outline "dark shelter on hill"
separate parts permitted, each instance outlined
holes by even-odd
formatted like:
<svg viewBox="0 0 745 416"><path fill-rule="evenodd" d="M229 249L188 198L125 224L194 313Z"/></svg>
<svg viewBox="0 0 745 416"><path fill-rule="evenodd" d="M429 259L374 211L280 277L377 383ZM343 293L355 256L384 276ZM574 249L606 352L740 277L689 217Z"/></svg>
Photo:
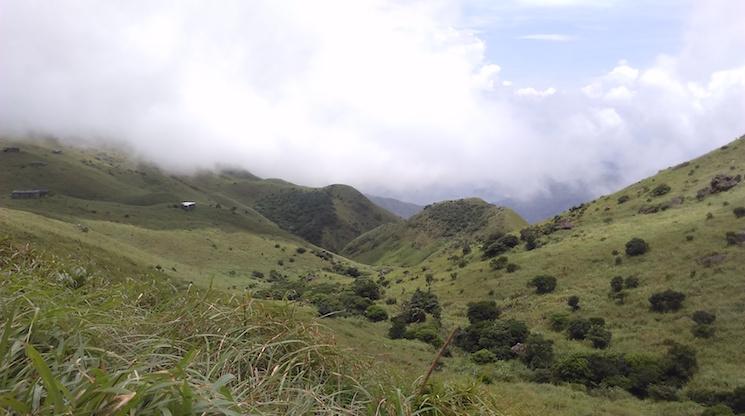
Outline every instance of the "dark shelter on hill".
<svg viewBox="0 0 745 416"><path fill-rule="evenodd" d="M16 190L12 191L11 196L12 199L36 199L48 196L49 192L48 189L34 189L32 190Z"/></svg>
<svg viewBox="0 0 745 416"><path fill-rule="evenodd" d="M17 147L7 147L3 148L3 150L4 153L16 153L20 152L20 149Z"/></svg>

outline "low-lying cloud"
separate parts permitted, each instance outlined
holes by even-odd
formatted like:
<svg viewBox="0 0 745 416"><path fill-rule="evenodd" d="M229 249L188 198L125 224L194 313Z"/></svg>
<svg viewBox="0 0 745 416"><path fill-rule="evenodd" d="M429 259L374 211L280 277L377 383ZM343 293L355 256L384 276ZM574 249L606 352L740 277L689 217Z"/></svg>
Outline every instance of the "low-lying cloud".
<svg viewBox="0 0 745 416"><path fill-rule="evenodd" d="M400 2L392 0L321 0L317 1L125 2L66 1L52 2L0 1L0 129L5 135L52 134L67 140L94 139L127 144L140 156L179 172L232 164L266 177L280 177L303 184L347 183L400 196L426 189L491 189L514 198L531 198L558 183L602 193L726 142L745 131L745 38L739 19L745 12L743 2L702 2L692 14L689 35L677 56L660 56L654 65L642 69L624 61L573 90L516 86L501 78L499 65L485 57L485 43L476 32L459 26L459 2Z"/></svg>

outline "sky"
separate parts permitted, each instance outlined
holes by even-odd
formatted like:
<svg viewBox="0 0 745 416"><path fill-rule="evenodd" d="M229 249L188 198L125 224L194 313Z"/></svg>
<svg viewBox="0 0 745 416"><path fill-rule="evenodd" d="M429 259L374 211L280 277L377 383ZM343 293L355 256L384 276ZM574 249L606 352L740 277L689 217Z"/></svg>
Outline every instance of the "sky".
<svg viewBox="0 0 745 416"><path fill-rule="evenodd" d="M345 182L367 192L421 203L472 195L527 204L594 197L606 193L729 142L745 132L745 2L737 0L681 1L567 0L377 0L129 1L125 2L0 0L0 135L17 137L51 135L76 144L104 143L123 146L135 155L178 173L229 166L310 186Z"/></svg>

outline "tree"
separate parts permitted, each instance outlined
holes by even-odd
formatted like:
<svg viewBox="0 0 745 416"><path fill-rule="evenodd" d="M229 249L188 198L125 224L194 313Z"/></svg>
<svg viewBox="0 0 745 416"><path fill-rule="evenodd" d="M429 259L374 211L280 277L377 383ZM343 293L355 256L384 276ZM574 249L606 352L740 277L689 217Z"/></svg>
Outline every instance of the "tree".
<svg viewBox="0 0 745 416"><path fill-rule="evenodd" d="M580 308L579 304L580 300L579 296L573 295L567 299L567 303L570 307L572 311L576 311L580 309Z"/></svg>
<svg viewBox="0 0 745 416"><path fill-rule="evenodd" d="M625 251L628 256L637 256L645 254L648 250L649 246L646 241L640 238L633 238L627 242L625 246Z"/></svg>
<svg viewBox="0 0 745 416"><path fill-rule="evenodd" d="M352 289L354 293L358 296L366 298L372 300L377 300L381 298L380 290L378 286L373 280L366 278L357 278L352 284Z"/></svg>
<svg viewBox="0 0 745 416"><path fill-rule="evenodd" d="M664 291L653 294L649 299L652 311L661 312L677 311L682 307L682 303L686 297L686 294L669 289Z"/></svg>
<svg viewBox="0 0 745 416"><path fill-rule="evenodd" d="M473 324L484 321L491 321L495 320L499 317L500 311L497 306L495 301L491 300L492 301L481 301L468 304L467 315L469 322Z"/></svg>
<svg viewBox="0 0 745 416"><path fill-rule="evenodd" d="M557 283L556 278L552 276L544 275L533 277L533 279L528 283L528 287L533 287L536 289L536 293L541 294L551 293L555 290Z"/></svg>

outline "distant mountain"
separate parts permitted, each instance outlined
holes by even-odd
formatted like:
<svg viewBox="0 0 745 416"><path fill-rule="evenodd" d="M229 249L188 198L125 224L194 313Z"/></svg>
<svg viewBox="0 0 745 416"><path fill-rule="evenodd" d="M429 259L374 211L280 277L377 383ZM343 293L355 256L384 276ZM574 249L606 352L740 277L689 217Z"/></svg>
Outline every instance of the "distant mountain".
<svg viewBox="0 0 745 416"><path fill-rule="evenodd" d="M419 263L445 246L452 243L463 245L497 232L504 233L518 229L528 224L511 209L494 205L477 198L471 198L451 201L445 201L426 206L423 210L406 221L384 225L362 235L351 242L340 253L361 262L372 264L382 264L411 265Z"/></svg>
<svg viewBox="0 0 745 416"><path fill-rule="evenodd" d="M364 195L375 204L405 219L407 219L420 212L425 207L412 203L406 202L392 198L383 197L366 194Z"/></svg>

